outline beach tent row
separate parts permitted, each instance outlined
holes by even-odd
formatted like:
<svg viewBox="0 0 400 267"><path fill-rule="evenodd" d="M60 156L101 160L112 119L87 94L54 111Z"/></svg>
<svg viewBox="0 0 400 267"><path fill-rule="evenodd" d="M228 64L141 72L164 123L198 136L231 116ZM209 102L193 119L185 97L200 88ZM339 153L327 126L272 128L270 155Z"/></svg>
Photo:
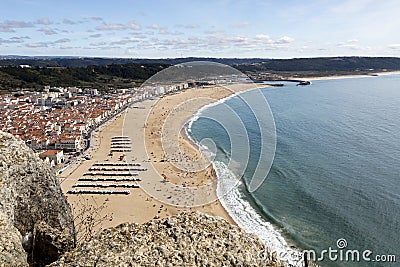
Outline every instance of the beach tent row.
<svg viewBox="0 0 400 267"><path fill-rule="evenodd" d="M111 145L132 145L131 141L124 141L126 140L122 141L118 140L119 141L113 141L112 140Z"/></svg>
<svg viewBox="0 0 400 267"><path fill-rule="evenodd" d="M97 162L92 165L94 166L141 166L141 164L140 163L130 162L131 163L125 162Z"/></svg>
<svg viewBox="0 0 400 267"><path fill-rule="evenodd" d="M85 176L137 176L140 174L137 172L131 172L127 171L121 172L92 172L90 171L83 174Z"/></svg>
<svg viewBox="0 0 400 267"><path fill-rule="evenodd" d="M128 136L114 136L113 135L112 140L117 139L130 139L130 137Z"/></svg>
<svg viewBox="0 0 400 267"><path fill-rule="evenodd" d="M137 177L124 177L118 178L110 177L104 178L106 177L82 177L77 180L79 181L97 181L102 182L100 181L111 182L121 182L134 181L138 182L141 181L141 178Z"/></svg>
<svg viewBox="0 0 400 267"><path fill-rule="evenodd" d="M111 149L111 152L130 152L133 150L129 149Z"/></svg>
<svg viewBox="0 0 400 267"><path fill-rule="evenodd" d="M74 190L70 190L66 193L71 194L118 194L129 195L131 191L127 190L105 190L107 189L101 190L95 190L77 189L72 189Z"/></svg>
<svg viewBox="0 0 400 267"><path fill-rule="evenodd" d="M112 142L110 143L127 143L131 144L131 139L115 139L110 141Z"/></svg>
<svg viewBox="0 0 400 267"><path fill-rule="evenodd" d="M77 183L72 186L73 187L92 187L97 188L95 187L108 188L115 188L119 187L128 188L139 188L139 185L135 183L133 184L110 184L92 183Z"/></svg>
<svg viewBox="0 0 400 267"><path fill-rule="evenodd" d="M111 145L111 149L116 148L132 148L132 146L124 145Z"/></svg>
<svg viewBox="0 0 400 267"><path fill-rule="evenodd" d="M112 167L110 166L106 167L98 166L94 166L96 167L91 167L90 166L89 171L147 171L147 168L139 167L129 167L131 166L125 167Z"/></svg>

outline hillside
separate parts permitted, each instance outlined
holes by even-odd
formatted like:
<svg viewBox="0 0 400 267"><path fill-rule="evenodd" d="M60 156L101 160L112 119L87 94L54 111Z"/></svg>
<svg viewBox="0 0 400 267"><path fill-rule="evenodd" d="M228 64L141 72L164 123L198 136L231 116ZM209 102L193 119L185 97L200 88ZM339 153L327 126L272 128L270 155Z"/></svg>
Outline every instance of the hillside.
<svg viewBox="0 0 400 267"><path fill-rule="evenodd" d="M396 70L400 70L400 58L392 57L328 57L326 58L323 57L319 58L305 58L283 59L270 60L261 63L233 65L241 71L251 71L255 72L266 71L275 71L298 72L305 72L309 71L316 72L344 72L367 71Z"/></svg>
<svg viewBox="0 0 400 267"><path fill-rule="evenodd" d="M137 86L150 77L159 71L169 66L164 64L148 64L144 65L136 64L128 64L124 65L112 64L113 65L101 66L77 67L33 67L25 68L17 66L10 66L0 67L0 90L5 91L20 88L30 88L40 90L46 85L67 87L70 86L92 87L105 90L109 88L127 88Z"/></svg>
<svg viewBox="0 0 400 267"><path fill-rule="evenodd" d="M400 70L400 58L390 57L345 57L311 58L279 59L234 59L212 58L188 58L166 59L131 59L89 58L29 58L0 58L0 91L12 91L23 88L30 88L34 90L41 90L45 85L65 87L69 86L94 87L104 91L110 88L126 88L138 86L157 72L175 64L192 61L211 61L230 65L246 74L254 80L267 80L322 76L360 74L368 74L385 71L395 71ZM28 65L32 67L22 67L18 65Z"/></svg>
<svg viewBox="0 0 400 267"><path fill-rule="evenodd" d="M73 67L102 66L117 64L123 65L128 64L163 64L172 65L194 61L210 61L228 65L239 64L249 64L266 61L269 59L255 58L206 58L198 57L176 58L144 59L136 58L101 58L69 57L38 57L16 56L0 56L0 66L10 66L29 65L31 66Z"/></svg>

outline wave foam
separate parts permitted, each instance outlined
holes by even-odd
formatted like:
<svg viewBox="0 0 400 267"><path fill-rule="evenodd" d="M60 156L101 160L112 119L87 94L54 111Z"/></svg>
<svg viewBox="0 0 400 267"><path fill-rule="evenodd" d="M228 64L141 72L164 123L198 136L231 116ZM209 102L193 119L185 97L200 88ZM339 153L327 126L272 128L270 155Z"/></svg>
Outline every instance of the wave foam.
<svg viewBox="0 0 400 267"><path fill-rule="evenodd" d="M218 100L209 104L205 105L198 110L197 111L186 123L188 132L192 132L191 131L192 124L200 118L203 112L211 107L216 106L223 103L228 100L246 92L257 89L260 89L258 88L253 88L251 89L246 90L238 92L237 92L226 97Z"/></svg>
<svg viewBox="0 0 400 267"><path fill-rule="evenodd" d="M213 165L218 177L217 194L221 203L239 227L248 232L257 235L264 243L268 247L273 251L276 251L280 259L288 264L288 266L305 266L302 260L302 254L299 250L291 248L281 234L272 224L268 222L253 208L249 202L244 199L242 194L237 187L231 185L238 182L234 175L223 162L215 161Z"/></svg>
<svg viewBox="0 0 400 267"><path fill-rule="evenodd" d="M257 235L267 247L276 252L281 260L287 263L288 266L299 267L305 266L302 258L302 254L300 250L290 247L279 231L272 224L268 222L253 208L249 202L245 200L237 185L238 179L224 163L219 161L212 161L213 166L218 178L217 191L217 195L222 205L239 227L249 233ZM201 107L187 122L185 126L187 133L192 133L192 124L199 119L204 111L214 106L221 104L230 99L253 89L247 90L235 93L229 96ZM190 134L187 135L192 139Z"/></svg>

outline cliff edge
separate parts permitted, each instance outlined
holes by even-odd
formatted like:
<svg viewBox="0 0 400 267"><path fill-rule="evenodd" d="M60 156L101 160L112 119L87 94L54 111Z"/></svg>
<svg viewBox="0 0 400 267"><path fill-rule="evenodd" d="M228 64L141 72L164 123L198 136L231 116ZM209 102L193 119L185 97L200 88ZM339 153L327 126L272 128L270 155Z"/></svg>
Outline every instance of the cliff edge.
<svg viewBox="0 0 400 267"><path fill-rule="evenodd" d="M52 169L46 164L30 149L20 140L7 133L0 132L0 266L28 266L28 263L34 266L41 266L53 262L64 252L74 247L74 242L75 231L70 207L62 193L59 182Z"/></svg>
<svg viewBox="0 0 400 267"><path fill-rule="evenodd" d="M154 219L144 224L126 223L112 228L106 229L95 235L88 241L80 244L75 248L75 232L71 210L61 190L59 182L52 169L44 163L21 141L8 134L0 132L0 266L44 266L48 264L54 266L255 266L268 266L279 267L286 266L258 238L231 224L223 219L196 212L182 213L162 220Z"/></svg>
<svg viewBox="0 0 400 267"><path fill-rule="evenodd" d="M122 224L116 227L104 230L95 236L89 241L62 256L58 261L49 266L55 267L60 266L276 266L286 266L278 260L274 253L270 252L258 238L229 223L223 219L196 212L177 214L172 217L159 220L154 219L144 224Z"/></svg>

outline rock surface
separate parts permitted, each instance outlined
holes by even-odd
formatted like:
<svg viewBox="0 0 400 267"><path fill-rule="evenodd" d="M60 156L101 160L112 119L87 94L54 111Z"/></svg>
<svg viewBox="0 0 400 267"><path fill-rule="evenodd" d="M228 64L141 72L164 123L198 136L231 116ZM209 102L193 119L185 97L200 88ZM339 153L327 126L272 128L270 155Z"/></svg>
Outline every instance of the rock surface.
<svg viewBox="0 0 400 267"><path fill-rule="evenodd" d="M36 265L43 265L57 259L59 255L73 246L75 234L71 210L61 190L58 180L55 176L54 171L46 164L30 149L21 141L9 134L0 132L0 266L28 266L28 260ZM40 233L42 228L52 234L52 239L42 234L39 239L33 242L34 237ZM35 250L35 245L45 249ZM29 253L24 252L23 246Z"/></svg>
<svg viewBox="0 0 400 267"><path fill-rule="evenodd" d="M220 218L213 217L203 214L193 212L179 214L172 217L160 220L153 220L144 224L122 224L114 228L104 230L92 238L89 242L82 244L75 249L67 253L56 262L49 266L61 266L284 266L264 245L257 237L248 233Z"/></svg>
<svg viewBox="0 0 400 267"><path fill-rule="evenodd" d="M53 266L269 266L278 267L285 266L257 237L246 232L222 219L195 212L178 214L172 217L160 220L155 219L145 224L124 224L104 230L73 250L75 233L71 211L52 169L41 161L23 142L15 139L12 135L0 132L0 266L43 266L49 263Z"/></svg>
<svg viewBox="0 0 400 267"><path fill-rule="evenodd" d="M21 236L17 229L7 220L0 211L0 266L28 266L27 260L27 256L21 242Z"/></svg>

